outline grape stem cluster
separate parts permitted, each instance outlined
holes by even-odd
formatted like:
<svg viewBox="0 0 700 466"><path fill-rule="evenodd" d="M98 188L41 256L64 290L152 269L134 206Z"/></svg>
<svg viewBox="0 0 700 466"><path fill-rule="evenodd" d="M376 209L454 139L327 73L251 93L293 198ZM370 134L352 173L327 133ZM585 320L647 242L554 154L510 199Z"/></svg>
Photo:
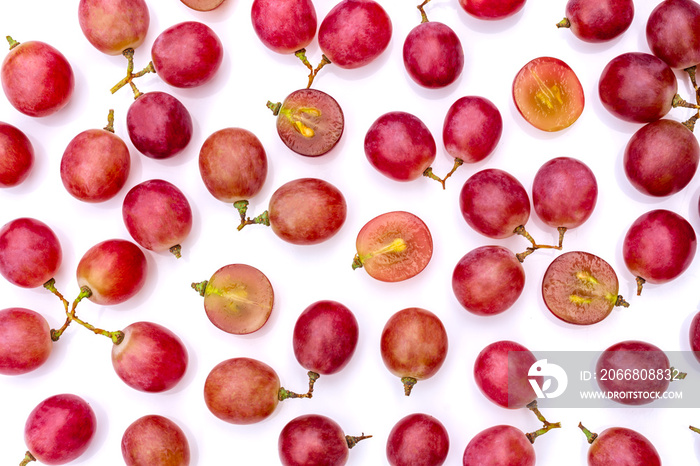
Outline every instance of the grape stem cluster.
<svg viewBox="0 0 700 466"><path fill-rule="evenodd" d="M138 72L134 73L134 63L133 59L134 53L134 48L127 48L121 53L127 60L127 72L125 77L114 86L110 90L113 95L115 93L127 84L129 84L134 94L134 99L140 97L143 93L139 91L133 82L134 79L142 76L148 73L155 73L155 69L152 61L151 60L145 68Z"/></svg>
<svg viewBox="0 0 700 466"><path fill-rule="evenodd" d="M543 427L533 432L527 433L526 436L533 445L536 439L536 438L546 433L554 428L561 428L561 422L556 422L552 423L547 420L538 409L538 405L536 400L535 400L525 406L536 415L537 419L543 423Z"/></svg>

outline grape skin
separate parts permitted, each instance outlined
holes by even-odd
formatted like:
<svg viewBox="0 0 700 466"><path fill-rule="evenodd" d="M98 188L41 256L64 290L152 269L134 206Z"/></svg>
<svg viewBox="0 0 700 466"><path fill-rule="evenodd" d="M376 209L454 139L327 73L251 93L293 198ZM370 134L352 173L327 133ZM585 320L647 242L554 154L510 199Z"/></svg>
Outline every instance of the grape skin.
<svg viewBox="0 0 700 466"><path fill-rule="evenodd" d="M630 26L634 17L634 5L632 0L569 0L566 5L565 12L567 25L562 27L569 27L576 37L586 42L597 43L608 42L623 34Z"/></svg>
<svg viewBox="0 0 700 466"><path fill-rule="evenodd" d="M53 345L49 324L43 316L35 311L24 308L15 307L0 310L0 374L7 375L15 375L24 374L35 370L44 364L52 353Z"/></svg>
<svg viewBox="0 0 700 466"><path fill-rule="evenodd" d="M459 38L452 28L442 23L429 21L420 24L410 31L404 42L403 51L403 62L410 77L418 84L427 88L434 89L446 87L456 81L461 74L464 67L464 54Z"/></svg>
<svg viewBox="0 0 700 466"><path fill-rule="evenodd" d="M311 0L254 0L251 9L251 20L254 31L263 44L272 51L282 54L288 54L293 53L309 45L315 36L317 27L317 17L314 5Z"/></svg>
<svg viewBox="0 0 700 466"><path fill-rule="evenodd" d="M11 221L0 228L0 274L15 285L26 288L35 288L41 286L54 276L63 261L63 252L58 238L51 228L43 222L29 217L23 217Z"/></svg>
<svg viewBox="0 0 700 466"><path fill-rule="evenodd" d="M494 151L501 138L503 130L503 120L500 112L493 102L481 96L465 96L458 99L450 106L443 122L442 136L445 149L449 155L466 163L475 163L485 159Z"/></svg>
<svg viewBox="0 0 700 466"><path fill-rule="evenodd" d="M672 68L677 69L683 69L700 64L700 10L700 6L697 2L689 0L665 0L657 5L647 18L645 33L648 45L654 55L660 58Z"/></svg>
<svg viewBox="0 0 700 466"><path fill-rule="evenodd" d="M164 416L152 414L140 417L129 425L123 433L121 441L121 452L126 466L150 465L155 466L189 466L191 456L189 443L184 432L175 422Z"/></svg>
<svg viewBox="0 0 700 466"><path fill-rule="evenodd" d="M80 0L78 8L78 18L80 27L87 40L99 51L108 55L118 55L128 48L135 49L143 43L146 37L150 23L150 16L148 7L144 0Z"/></svg>
<svg viewBox="0 0 700 466"><path fill-rule="evenodd" d="M536 457L532 444L524 432L517 428L509 425L498 425L483 430L472 438L465 449L463 457L463 466L480 466L489 465L498 466L502 465L525 466L534 466Z"/></svg>
<svg viewBox="0 0 700 466"><path fill-rule="evenodd" d="M28 178L34 165L35 157L35 152L32 144L28 137L20 130L14 126L0 121L0 188L5 188L17 186Z"/></svg>

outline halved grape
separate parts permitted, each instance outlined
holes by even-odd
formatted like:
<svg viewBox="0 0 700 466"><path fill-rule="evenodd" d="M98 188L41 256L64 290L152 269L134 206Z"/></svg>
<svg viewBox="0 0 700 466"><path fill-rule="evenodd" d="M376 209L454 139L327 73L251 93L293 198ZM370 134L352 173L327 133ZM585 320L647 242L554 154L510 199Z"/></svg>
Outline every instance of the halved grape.
<svg viewBox="0 0 700 466"><path fill-rule="evenodd" d="M584 41L594 43L607 42L623 34L630 26L634 17L634 7L633 0L568 0L565 11L565 18L557 24L558 27L569 28L576 37Z"/></svg>

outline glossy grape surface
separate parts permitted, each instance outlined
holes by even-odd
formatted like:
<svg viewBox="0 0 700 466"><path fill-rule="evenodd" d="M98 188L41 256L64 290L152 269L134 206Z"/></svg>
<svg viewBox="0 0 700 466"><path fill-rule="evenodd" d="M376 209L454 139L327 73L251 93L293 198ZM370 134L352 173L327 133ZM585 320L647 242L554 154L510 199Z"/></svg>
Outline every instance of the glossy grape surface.
<svg viewBox="0 0 700 466"><path fill-rule="evenodd" d="M150 465L155 466L189 466L191 456L189 443L184 432L175 422L168 418L160 415L151 414L140 417L129 425L123 433L121 441L121 452L126 466Z"/></svg>
<svg viewBox="0 0 700 466"><path fill-rule="evenodd" d="M281 464L285 466L328 465L335 465L340 466L347 463L349 456L349 448L344 433L339 424L326 416L314 414L309 414L295 417L285 425L278 437L278 451Z"/></svg>
<svg viewBox="0 0 700 466"><path fill-rule="evenodd" d="M445 149L449 155L466 163L474 163L485 159L495 150L501 138L503 131L503 120L500 112L493 102L481 96L465 96L456 100L449 108L444 119L442 136Z"/></svg>
<svg viewBox="0 0 700 466"><path fill-rule="evenodd" d="M5 188L17 186L27 179L34 165L35 157L35 152L32 144L28 137L19 129L8 123L0 122L0 188Z"/></svg>
<svg viewBox="0 0 700 466"><path fill-rule="evenodd" d="M660 466L662 462L658 452L654 446L645 436L634 430L623 427L611 427L600 432L589 448L587 455L588 466L607 466L611 464L623 464L653 466Z"/></svg>
<svg viewBox="0 0 700 466"><path fill-rule="evenodd" d="M262 43L272 51L283 54L293 53L309 45L316 35L317 23L317 17L314 5L311 0L254 0L251 9L251 20L254 31Z"/></svg>
<svg viewBox="0 0 700 466"><path fill-rule="evenodd" d="M42 315L35 311L24 308L15 307L0 310L0 374L7 375L16 375L28 373L42 366L50 356L53 348L53 342L51 338L51 330L47 321Z"/></svg>
<svg viewBox="0 0 700 466"><path fill-rule="evenodd" d="M34 288L42 285L52 278L59 268L63 259L63 252L58 238L51 228L43 222L33 218L24 217L10 221L0 228L0 274L7 280L15 285L26 288Z"/></svg>
<svg viewBox="0 0 700 466"><path fill-rule="evenodd" d="M498 425L483 430L472 438L465 449L463 457L463 466L534 466L537 462L534 448L524 432L517 428L509 425Z"/></svg>
<svg viewBox="0 0 700 466"><path fill-rule="evenodd" d="M406 70L411 78L418 84L424 87L433 89L442 88L451 84L457 80L461 74L464 67L464 52L459 38L452 28L440 22L428 21L420 24L410 31L404 42L403 51L403 59Z"/></svg>
<svg viewBox="0 0 700 466"><path fill-rule="evenodd" d="M645 33L648 45L654 55L660 58L671 67L677 69L683 69L700 64L700 7L697 2L690 0L665 0L657 5L647 18Z"/></svg>
<svg viewBox="0 0 700 466"><path fill-rule="evenodd" d="M148 7L144 0L80 0L78 7L78 18L80 27L85 37L97 50L108 55L118 55L128 48L135 49L141 45L146 37L150 23L150 15Z"/></svg>
<svg viewBox="0 0 700 466"><path fill-rule="evenodd" d="M634 17L634 5L632 0L569 0L566 5L565 12L566 25L561 27L568 27L577 38L586 42L597 43L610 41L623 34L630 26Z"/></svg>
<svg viewBox="0 0 700 466"><path fill-rule="evenodd" d="M693 352L693 354L696 359L700 364L700 311L694 315L690 325L689 332L689 338L690 348Z"/></svg>
<svg viewBox="0 0 700 466"><path fill-rule="evenodd" d="M525 6L526 0L459 0L459 3L466 12L478 19L485 20L499 20L507 18L516 14Z"/></svg>
<svg viewBox="0 0 700 466"><path fill-rule="evenodd" d="M414 413L401 418L392 428L388 435L386 447L387 460L391 466L438 466L445 463L450 447L449 435L444 425L436 418L428 414L420 413Z"/></svg>
<svg viewBox="0 0 700 466"><path fill-rule="evenodd" d="M502 340L487 345L477 356L474 364L473 373L476 384L485 397L502 407L512 409L523 408L537 398L528 378L529 369L537 360L532 352L522 345L514 341Z"/></svg>

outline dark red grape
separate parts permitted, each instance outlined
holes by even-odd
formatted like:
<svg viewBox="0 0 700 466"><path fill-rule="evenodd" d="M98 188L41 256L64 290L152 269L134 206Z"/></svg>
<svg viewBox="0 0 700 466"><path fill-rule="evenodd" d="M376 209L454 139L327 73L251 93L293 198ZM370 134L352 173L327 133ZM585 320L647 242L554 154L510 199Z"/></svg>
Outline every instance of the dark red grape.
<svg viewBox="0 0 700 466"><path fill-rule="evenodd" d="M400 111L392 111L384 114L375 120L366 133L364 141L364 149L366 157L372 166L385 176L397 181L411 181L419 178L434 161L436 154L436 143L428 127L417 117L409 113Z"/></svg>
<svg viewBox="0 0 700 466"><path fill-rule="evenodd" d="M33 288L41 286L54 276L63 261L62 249L58 238L51 228L43 222L32 218L25 217L12 220L0 228L0 274L15 285L26 288Z"/></svg>
<svg viewBox="0 0 700 466"><path fill-rule="evenodd" d="M448 455L450 444L448 432L442 423L433 416L422 413L414 413L406 416L399 420L392 428L388 435L386 447L387 460L391 466L438 466L443 465Z"/></svg>
<svg viewBox="0 0 700 466"><path fill-rule="evenodd" d="M657 5L647 18L646 29L646 36L647 42L653 54L661 59L673 68L683 69L700 64L700 35L698 31L700 27L700 5L692 0L664 0Z"/></svg>
<svg viewBox="0 0 700 466"><path fill-rule="evenodd" d="M118 55L128 48L135 49L143 43L147 34L150 22L150 16L147 4L144 0L80 0L78 8L78 18L80 27L84 35L91 44L101 52L110 55Z"/></svg>
<svg viewBox="0 0 700 466"><path fill-rule="evenodd" d="M181 0L183 4L184 4L190 8L199 11L210 11L215 9L219 7L225 0Z"/></svg>
<svg viewBox="0 0 700 466"><path fill-rule="evenodd" d="M309 45L315 36L317 27L317 17L315 8L311 0L254 0L251 9L251 20L254 31L263 44L272 51L283 54L291 54Z"/></svg>
<svg viewBox="0 0 700 466"><path fill-rule="evenodd" d="M627 340L613 345L604 351L599 357L596 364L596 380L600 389L608 394L607 398L622 404L638 406L650 403L659 398L662 393L666 391L673 375L669 359L663 351L654 345L643 341Z"/></svg>
<svg viewBox="0 0 700 466"><path fill-rule="evenodd" d="M112 346L111 358L113 367L119 378L129 386L137 390L154 393L161 392L171 389L184 377L188 364L188 353L180 338L171 331L161 325L150 322L136 322L129 325L122 330L124 336L122 341Z"/></svg>
<svg viewBox="0 0 700 466"><path fill-rule="evenodd" d="M327 375L336 373L343 369L348 364L356 349L359 336L358 322L353 313L344 304L331 300L324 300L315 302L304 309L297 319L293 331L293 349L295 357L301 366L320 375Z"/></svg>
<svg viewBox="0 0 700 466"><path fill-rule="evenodd" d="M663 209L658 209L647 212L636 219L629 228L623 240L623 258L628 269L637 279L638 286L637 294L641 293L643 283L661 284L677 278L689 267L695 255L697 243L696 235L693 228L688 221L676 213Z"/></svg>
<svg viewBox="0 0 700 466"><path fill-rule="evenodd" d="M536 394L531 385L528 378L530 367L538 361L533 353L522 345L514 341L502 340L487 345L478 355L474 364L473 373L476 384L482 393L491 401L505 408L516 409L525 407L536 399Z"/></svg>
<svg viewBox="0 0 700 466"><path fill-rule="evenodd" d="M204 309L209 320L218 328L228 333L235 334L248 334L259 330L268 320L273 308L274 300L274 291L270 282L266 275L256 268L245 264L231 264L220 268L213 274L209 280L199 283L193 283L192 287L204 297Z"/></svg>
<svg viewBox="0 0 700 466"><path fill-rule="evenodd" d="M592 433L579 423L579 427L586 434L590 447L587 454L587 466L608 466L612 464L650 466L661 466L661 459L655 447L645 436L634 430L622 427L609 427L598 434Z"/></svg>
<svg viewBox="0 0 700 466"><path fill-rule="evenodd" d="M633 0L568 0L565 11L565 19L557 23L558 27L570 28L573 34L578 38L586 42L596 43L607 42L623 34L630 26L634 17L634 7Z"/></svg>
<svg viewBox="0 0 700 466"><path fill-rule="evenodd" d="M551 57L539 57L530 61L520 69L513 81L512 94L516 107L525 120L540 130L553 132L562 130L572 125L579 117L583 111L585 104L585 98L583 88L575 73L568 64L559 59Z"/></svg>
<svg viewBox="0 0 700 466"><path fill-rule="evenodd" d="M426 224L417 216L408 212L400 211L395 211L379 215L365 224L358 234L356 241L356 254L353 263L353 269L363 267L370 276L381 281L392 282L403 281L420 273L428 264L432 258L433 246L432 236Z"/></svg>
<svg viewBox="0 0 700 466"><path fill-rule="evenodd" d="M314 89L299 89L288 95L282 103L276 103L268 102L268 106L276 117L276 126L279 137L286 146L298 154L311 157L316 157L327 153L338 143L344 131L344 114L336 100L328 94Z"/></svg>
<svg viewBox="0 0 700 466"><path fill-rule="evenodd" d="M694 357L700 362L700 312L696 313L691 322L689 332L690 347L693 352Z"/></svg>
<svg viewBox="0 0 700 466"><path fill-rule="evenodd" d="M483 430L472 438L465 449L463 457L463 466L535 466L536 462L535 450L526 434L519 429L509 425L498 425Z"/></svg>
<svg viewBox="0 0 700 466"><path fill-rule="evenodd" d="M392 24L389 16L380 4L374 0L341 0L328 13L321 22L318 33L318 43L325 56L333 63L342 68L357 68L368 64L373 61L388 47L392 34Z"/></svg>
<svg viewBox="0 0 700 466"><path fill-rule="evenodd" d="M427 379L435 375L442 366L446 357L448 346L447 334L444 326L440 319L433 313L425 309L413 307L404 309L393 314L386 323L381 335L380 350L383 362L389 371L396 376L400 377L403 384L405 396L409 396L413 387L418 381Z"/></svg>
<svg viewBox="0 0 700 466"><path fill-rule="evenodd" d="M199 166L200 174L207 190L217 199L224 202L231 203L249 199L259 193L266 179L268 171L268 162L265 150L259 139L250 131L240 128L226 128L214 132L204 141L199 154Z"/></svg>
<svg viewBox="0 0 700 466"><path fill-rule="evenodd" d="M7 375L17 375L31 372L45 363L51 354L53 346L49 324L43 316L35 311L24 308L14 307L0 310L0 374Z"/></svg>
<svg viewBox="0 0 700 466"><path fill-rule="evenodd" d="M124 223L129 233L138 244L147 249L158 252L168 250L176 256L180 257L181 244L188 236L192 227L192 211L190 205L185 196L176 186L165 180L155 179L140 183L132 188L126 195L123 201L122 212Z"/></svg>
<svg viewBox="0 0 700 466"><path fill-rule="evenodd" d="M364 435L360 437L346 436L340 426L334 421L326 416L315 414L307 414L295 418L288 422L280 433L278 440L278 451L281 463L285 466L340 466L346 464L349 457L349 449L354 447L358 441L370 437Z"/></svg>
<svg viewBox="0 0 700 466"><path fill-rule="evenodd" d="M613 115L623 120L638 123L647 123L660 119L671 110L677 90L677 79L671 68L662 60L651 54L639 52L628 52L617 56L606 65L601 74L598 85L599 96L604 107Z"/></svg>
<svg viewBox="0 0 700 466"><path fill-rule="evenodd" d="M67 191L77 199L87 202L102 202L114 197L125 185L130 172L131 164L131 157L127 146L123 140L115 134L112 127L113 113L110 113L110 123L103 129L91 129L81 132L71 140L65 150L61 159L60 172L62 182Z"/></svg>
<svg viewBox="0 0 700 466"><path fill-rule="evenodd" d="M545 272L542 283L542 294L546 306L555 316L569 323L584 325L596 323L606 318L615 306L629 306L619 294L619 281L613 268L603 259L593 254L580 251L571 251L563 254L555 258Z"/></svg>
<svg viewBox="0 0 700 466"><path fill-rule="evenodd" d="M525 4L525 0L459 0L460 6L469 14L481 20L500 20L512 16L521 10Z"/></svg>
<svg viewBox="0 0 700 466"><path fill-rule="evenodd" d="M147 272L147 261L145 255L137 245L129 241L118 239L111 239L99 243L87 250L80 260L77 266L76 275L79 286L89 288L90 292L89 300L100 305L112 305L122 303L137 294L145 284Z"/></svg>
<svg viewBox="0 0 700 466"><path fill-rule="evenodd" d="M123 433L121 441L121 451L126 466L138 466L142 465L161 466L189 466L191 457L189 443L184 432L175 422L164 416L152 414L143 416L131 423Z"/></svg>
<svg viewBox="0 0 700 466"><path fill-rule="evenodd" d="M673 120L661 119L645 125L634 133L625 149L623 163L625 173L628 179L636 189L645 194L653 196L667 196L677 193L688 185L696 173L700 159L700 146L694 134L683 124Z"/></svg>
<svg viewBox="0 0 700 466"><path fill-rule="evenodd" d="M142 94L131 104L127 113L127 128L130 139L138 151L149 157L157 159L169 158L183 151L192 138L193 125L191 117L187 109L178 99L164 92L155 91Z"/></svg>
<svg viewBox="0 0 700 466"><path fill-rule="evenodd" d="M90 405L81 397L71 394L59 394L48 397L37 405L30 413L26 421L24 429L24 438L28 451L28 455L42 463L51 465L64 464L74 460L81 456L88 448L93 440L96 429L97 420L94 412Z"/></svg>
<svg viewBox="0 0 700 466"><path fill-rule="evenodd" d="M455 266L452 277L452 288L455 296L460 304L471 313L484 316L502 313L511 307L520 296L524 288L525 282L525 273L521 262L512 251L502 246L489 245L476 248L464 255Z"/></svg>
<svg viewBox="0 0 700 466"><path fill-rule="evenodd" d="M71 98L74 88L75 80L72 67L63 54L49 44L39 41L32 41L20 43L13 40L8 36L10 51L4 59L0 71L0 78L5 95L13 107L24 114L33 117L44 117L55 113L64 107Z"/></svg>
<svg viewBox="0 0 700 466"><path fill-rule="evenodd" d="M466 96L458 99L450 106L444 120L442 137L445 148L449 155L466 163L474 163L483 160L493 152L501 138L503 127L503 123L500 111L490 100L479 96Z"/></svg>
<svg viewBox="0 0 700 466"><path fill-rule="evenodd" d="M186 21L174 25L161 32L152 44L151 53L153 65L158 76L171 86L182 88L190 88L200 86L210 81L216 74L223 60L223 46L219 38L211 28L202 22L194 21Z"/></svg>
<svg viewBox="0 0 700 466"><path fill-rule="evenodd" d="M0 122L0 188L14 187L26 180L30 173L34 165L35 155L33 146L27 136L19 129L7 123Z"/></svg>
<svg viewBox="0 0 700 466"><path fill-rule="evenodd" d="M404 41L403 48L403 59L404 65L409 75L417 84L431 89L442 88L451 84L461 75L464 65L464 55L462 46L459 38L452 28L443 23L429 21L421 4L419 8L422 16L422 22L411 30Z"/></svg>

